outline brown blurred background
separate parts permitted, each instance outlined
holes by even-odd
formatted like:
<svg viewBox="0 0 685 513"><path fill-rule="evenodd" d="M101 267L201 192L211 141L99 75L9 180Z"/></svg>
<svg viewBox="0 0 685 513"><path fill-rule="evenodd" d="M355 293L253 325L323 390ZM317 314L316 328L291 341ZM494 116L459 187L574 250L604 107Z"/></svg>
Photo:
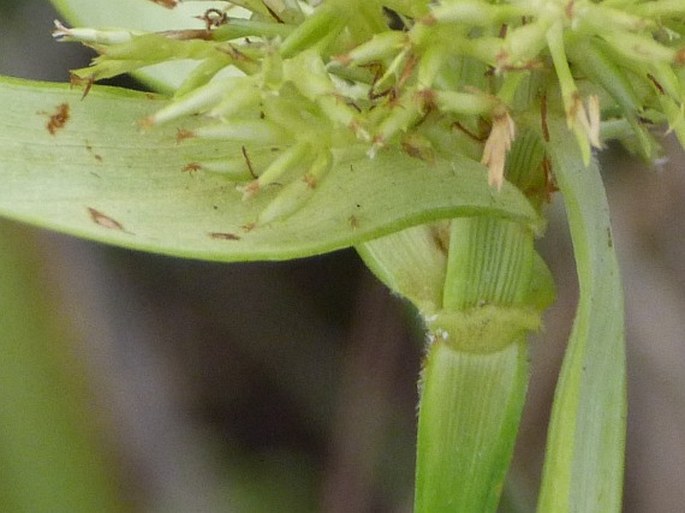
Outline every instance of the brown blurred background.
<svg viewBox="0 0 685 513"><path fill-rule="evenodd" d="M46 264L63 298L61 308L71 316L81 337L74 350L86 363L95 398L92 410L116 463L113 472L134 512L195 513L235 512L410 513L412 499L416 390L423 341L411 311L390 295L367 273L352 250L296 262L225 265L181 260L111 248L26 227L27 236L39 234ZM685 502L685 198L685 153L672 139L664 138L670 159L658 169L647 168L615 147L604 154L605 173L626 292L629 383L629 415L625 513L682 513ZM572 320L577 291L570 244L560 203L549 206L550 229L539 245L557 280L558 302L547 314L544 333L531 344L534 374L507 494L507 511L532 512L543 452L547 418L557 373ZM0 0L0 74L66 82L69 69L84 65L90 57L76 45L56 44L49 37L56 14L46 1Z"/></svg>

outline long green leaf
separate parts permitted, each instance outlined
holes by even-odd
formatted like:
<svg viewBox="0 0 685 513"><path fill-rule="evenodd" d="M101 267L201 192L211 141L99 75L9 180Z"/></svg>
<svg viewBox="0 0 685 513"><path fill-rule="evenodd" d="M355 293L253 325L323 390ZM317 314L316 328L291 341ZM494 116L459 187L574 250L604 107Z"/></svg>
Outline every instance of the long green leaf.
<svg viewBox="0 0 685 513"><path fill-rule="evenodd" d="M426 163L400 152L382 152L373 160L362 153L353 160L339 160L303 207L285 220L253 226L258 216L279 190L276 185L245 202L225 175L207 172L184 172L192 162L219 156L240 157L241 148L216 141L177 141L178 129L193 129L193 122L142 132L135 122L163 106L163 101L146 94L96 87L83 100L81 91L71 90L66 86L2 79L0 85L0 215L83 237L126 247L173 255L224 261L294 258L335 250L433 219L482 214L517 220L539 231L540 221L525 197L509 184L497 193L487 186L485 167L466 159Z"/></svg>
<svg viewBox="0 0 685 513"><path fill-rule="evenodd" d="M599 170L595 161L585 168L576 145L563 143L567 136L563 127L553 126L551 142L548 146L558 183L563 195L572 236L580 288L579 303L573 329L557 386L548 438L541 493L537 513L618 513L621 508L626 413L624 327L623 294L610 226L608 206Z"/></svg>
<svg viewBox="0 0 685 513"><path fill-rule="evenodd" d="M48 294L36 242L18 225L0 219L0 502L2 511L8 513L118 513L125 510L117 497L117 478L95 440L96 421L83 386L84 369L74 357L65 320L55 309Z"/></svg>

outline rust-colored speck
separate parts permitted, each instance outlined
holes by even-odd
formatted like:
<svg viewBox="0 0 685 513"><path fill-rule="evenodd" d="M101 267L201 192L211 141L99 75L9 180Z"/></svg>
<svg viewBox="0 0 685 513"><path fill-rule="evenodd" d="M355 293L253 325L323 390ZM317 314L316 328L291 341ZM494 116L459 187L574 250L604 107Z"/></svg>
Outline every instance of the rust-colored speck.
<svg viewBox="0 0 685 513"><path fill-rule="evenodd" d="M185 140L190 139L196 137L195 133L192 131L185 129L178 129L177 131L176 138L176 142L179 143Z"/></svg>
<svg viewBox="0 0 685 513"><path fill-rule="evenodd" d="M46 128L51 135L56 135L57 131L65 126L68 121L70 117L70 108L68 103L62 103L57 107L55 112L50 115Z"/></svg>
<svg viewBox="0 0 685 513"><path fill-rule="evenodd" d="M202 170L202 166L200 163L196 162L190 162L192 163L188 163L183 169L183 173L184 172L191 174L191 175L198 171Z"/></svg>
<svg viewBox="0 0 685 513"><path fill-rule="evenodd" d="M114 230L125 231L123 225L114 219L99 211L91 207L88 207L88 211L93 222L103 227Z"/></svg>
<svg viewBox="0 0 685 513"><path fill-rule="evenodd" d="M237 241L241 239L241 237L233 233L225 232L213 232L208 235L213 239L218 240Z"/></svg>
<svg viewBox="0 0 685 513"><path fill-rule="evenodd" d="M163 33L165 37L172 39L181 41L188 40L211 40L212 36L211 31L207 29L190 29L186 30L174 30L166 31Z"/></svg>
<svg viewBox="0 0 685 513"><path fill-rule="evenodd" d="M435 245L442 254L447 255L449 250L449 239L450 233L443 223L442 224L434 225L430 229L433 241Z"/></svg>
<svg viewBox="0 0 685 513"><path fill-rule="evenodd" d="M307 185L310 189L314 189L318 186L318 181L315 176L313 176L309 173L305 173L305 174L302 179Z"/></svg>
<svg viewBox="0 0 685 513"><path fill-rule="evenodd" d="M676 52L675 61L676 65L677 65L681 66L685 64L685 48L682 48Z"/></svg>
<svg viewBox="0 0 685 513"><path fill-rule="evenodd" d="M102 163L103 161L103 157L99 154L94 152L93 146L89 143L86 143L86 150L93 155L94 158L97 162Z"/></svg>
<svg viewBox="0 0 685 513"><path fill-rule="evenodd" d="M176 7L178 3L178 0L152 0L153 2L162 6L170 9Z"/></svg>
<svg viewBox="0 0 685 513"><path fill-rule="evenodd" d="M419 20L420 22L421 23L427 26L431 26L437 23L437 20L435 16L431 14L426 15L426 16Z"/></svg>
<svg viewBox="0 0 685 513"><path fill-rule="evenodd" d="M575 2L576 1L573 0L569 1L565 8L565 13L567 17L569 20L573 19L574 15L575 6Z"/></svg>

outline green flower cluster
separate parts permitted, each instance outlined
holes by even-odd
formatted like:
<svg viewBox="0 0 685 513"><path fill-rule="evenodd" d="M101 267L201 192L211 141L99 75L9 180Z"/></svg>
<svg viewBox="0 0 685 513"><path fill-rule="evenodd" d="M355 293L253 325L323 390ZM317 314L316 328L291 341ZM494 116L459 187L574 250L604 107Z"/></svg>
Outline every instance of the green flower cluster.
<svg viewBox="0 0 685 513"><path fill-rule="evenodd" d="M74 71L73 76L88 83L170 60L187 59L199 61L165 108L141 122L146 128L194 114L205 115L207 124L183 137L214 138L242 143L244 154L214 162L198 162L198 168L223 172L239 183L246 199L272 183L288 183L261 220L266 221L287 215L308 197L336 159L371 157L388 147L399 148L409 156L429 161L459 153L486 164L491 185L499 187L504 180L506 157L518 130L536 130L545 138L547 117L564 117L587 162L604 141L616 138L651 161L659 156L659 146L652 129L666 123L685 146L685 2L678 0L516 0L496 3L484 0L234 0L221 9L210 8L200 15L206 25L204 29L146 33L130 31L56 27L56 38L83 42L100 53L91 67ZM154 0L167 8L175 7L177 0Z"/></svg>

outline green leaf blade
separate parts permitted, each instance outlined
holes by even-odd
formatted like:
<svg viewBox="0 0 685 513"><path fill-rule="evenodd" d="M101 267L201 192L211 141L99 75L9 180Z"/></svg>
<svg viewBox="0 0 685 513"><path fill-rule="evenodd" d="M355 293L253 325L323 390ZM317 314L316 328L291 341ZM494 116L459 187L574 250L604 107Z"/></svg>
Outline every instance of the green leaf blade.
<svg viewBox="0 0 685 513"><path fill-rule="evenodd" d="M56 307L49 291L49 277L43 268L37 243L34 237L19 225L0 220L0 388L0 501L5 512L100 513L121 513L128 510L120 494L117 471L96 431L101 420L93 411L93 399L87 389L86 371L82 367L83 361L74 352L74 333L63 311Z"/></svg>
<svg viewBox="0 0 685 513"><path fill-rule="evenodd" d="M274 260L302 257L336 250L435 219L484 214L519 221L534 231L542 230L541 221L524 196L508 183L498 192L488 188L485 167L468 159L424 163L401 152L383 151L371 160L361 150L358 156L341 157L304 206L288 218L268 224L253 226L260 213L279 191L278 185L245 202L227 177L212 172L186 172L196 160L240 157L242 148L222 141L178 140L179 130L192 130L199 120L195 119L143 132L136 122L163 106L165 101L149 94L95 87L83 100L81 92L61 85L37 83L5 78L0 81L0 170L3 185L0 189L0 215L82 237L129 248L184 257L221 261ZM67 119L51 133L47 124L67 104Z"/></svg>
<svg viewBox="0 0 685 513"><path fill-rule="evenodd" d="M574 146L561 143L565 130L556 125L552 131L552 141L548 146L559 185L564 197L575 253L580 289L579 305L556 391L549 431L541 492L538 507L538 513L617 513L621 510L626 414L626 385L623 295L618 264L613 246L607 201L598 167L594 162L584 169L578 150Z"/></svg>

